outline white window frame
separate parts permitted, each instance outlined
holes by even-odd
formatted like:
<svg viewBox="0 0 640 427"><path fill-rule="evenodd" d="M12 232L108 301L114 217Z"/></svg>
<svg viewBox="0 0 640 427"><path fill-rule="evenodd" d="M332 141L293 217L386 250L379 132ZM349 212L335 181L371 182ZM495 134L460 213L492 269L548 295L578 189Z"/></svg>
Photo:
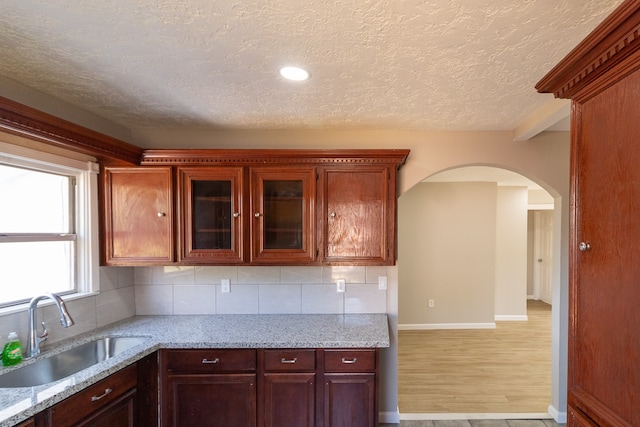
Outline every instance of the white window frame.
<svg viewBox="0 0 640 427"><path fill-rule="evenodd" d="M98 181L99 165L93 162L77 160L12 144L5 143L0 141L0 162L9 165L19 166L39 170L76 176L76 184L75 229L76 235L76 292L65 295L63 299L71 299L97 293L99 289L98 203ZM2 314L13 308L22 308L23 304L15 304L0 310Z"/></svg>

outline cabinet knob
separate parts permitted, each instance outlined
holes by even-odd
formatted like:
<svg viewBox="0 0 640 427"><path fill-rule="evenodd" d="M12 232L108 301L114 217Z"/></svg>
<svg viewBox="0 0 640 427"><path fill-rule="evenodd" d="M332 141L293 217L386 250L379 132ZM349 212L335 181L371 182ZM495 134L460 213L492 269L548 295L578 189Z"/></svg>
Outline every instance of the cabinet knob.
<svg viewBox="0 0 640 427"><path fill-rule="evenodd" d="M233 217L236 218L240 216L241 215L237 212L235 212L234 214L233 212Z"/></svg>
<svg viewBox="0 0 640 427"><path fill-rule="evenodd" d="M329 212L329 216L333 218L336 217L336 213L335 212L331 212L330 214Z"/></svg>
<svg viewBox="0 0 640 427"><path fill-rule="evenodd" d="M584 252L591 249L591 247L590 243L586 242L580 242L578 248L581 252Z"/></svg>
<svg viewBox="0 0 640 427"><path fill-rule="evenodd" d="M166 216L166 213L162 212L158 212L157 215L158 217L162 217Z"/></svg>
<svg viewBox="0 0 640 427"><path fill-rule="evenodd" d="M263 215L259 212L257 212L253 215L257 218L258 218Z"/></svg>

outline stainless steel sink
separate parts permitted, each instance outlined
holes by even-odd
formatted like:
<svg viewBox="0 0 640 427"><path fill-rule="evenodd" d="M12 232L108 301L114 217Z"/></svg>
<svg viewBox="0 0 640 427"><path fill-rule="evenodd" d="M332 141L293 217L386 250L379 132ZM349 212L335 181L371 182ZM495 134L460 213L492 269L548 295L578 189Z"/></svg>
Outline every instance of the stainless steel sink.
<svg viewBox="0 0 640 427"><path fill-rule="evenodd" d="M72 375L82 370L113 357L144 342L147 337L105 337L88 342L30 364L0 376L0 388L30 387L50 383Z"/></svg>

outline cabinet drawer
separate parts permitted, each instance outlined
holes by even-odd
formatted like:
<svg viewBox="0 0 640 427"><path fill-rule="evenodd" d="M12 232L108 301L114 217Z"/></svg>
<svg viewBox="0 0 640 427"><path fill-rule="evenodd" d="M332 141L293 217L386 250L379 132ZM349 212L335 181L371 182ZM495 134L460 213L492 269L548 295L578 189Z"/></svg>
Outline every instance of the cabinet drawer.
<svg viewBox="0 0 640 427"><path fill-rule="evenodd" d="M372 349L373 350L325 350L324 353L325 359L324 366L326 372L366 372L375 371L375 359L376 351Z"/></svg>
<svg viewBox="0 0 640 427"><path fill-rule="evenodd" d="M136 387L137 379L137 366L134 364L119 371L57 404L51 408L51 421L53 426L66 426L71 425L81 420L87 416L99 410L117 399L128 391Z"/></svg>
<svg viewBox="0 0 640 427"><path fill-rule="evenodd" d="M186 349L184 350L167 350L164 352L167 371L172 372L204 373L221 372L243 372L256 370L256 351L252 349L233 350L227 349Z"/></svg>
<svg viewBox="0 0 640 427"><path fill-rule="evenodd" d="M316 366L315 357L315 350L311 349L289 349L281 350L264 350L264 358L265 370L269 372L304 371L314 371Z"/></svg>

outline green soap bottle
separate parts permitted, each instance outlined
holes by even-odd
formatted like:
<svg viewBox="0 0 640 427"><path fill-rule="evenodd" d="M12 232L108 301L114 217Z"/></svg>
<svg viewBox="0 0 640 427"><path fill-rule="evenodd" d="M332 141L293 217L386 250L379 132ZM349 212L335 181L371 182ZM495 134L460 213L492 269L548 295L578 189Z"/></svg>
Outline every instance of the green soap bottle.
<svg viewBox="0 0 640 427"><path fill-rule="evenodd" d="M21 362L23 358L22 346L15 332L11 332L8 336L9 341L5 345L2 352L2 362L4 366L10 366L15 365Z"/></svg>

